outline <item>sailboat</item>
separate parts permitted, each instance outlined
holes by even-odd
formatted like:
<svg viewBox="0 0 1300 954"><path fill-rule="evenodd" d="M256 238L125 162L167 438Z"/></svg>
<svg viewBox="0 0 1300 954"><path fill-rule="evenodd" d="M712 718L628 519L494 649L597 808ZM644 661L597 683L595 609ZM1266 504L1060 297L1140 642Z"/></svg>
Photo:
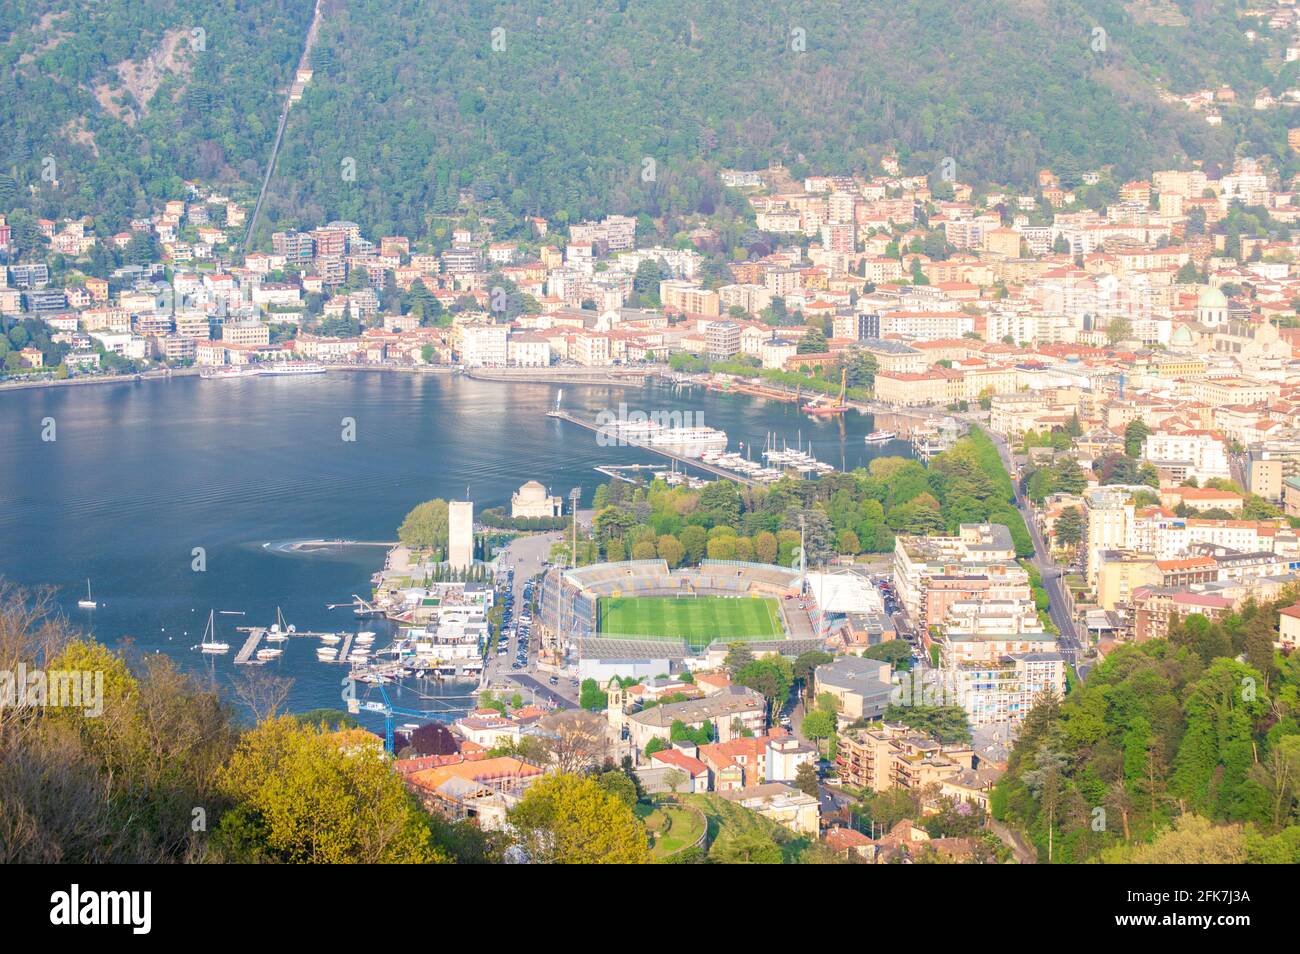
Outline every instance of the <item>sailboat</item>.
<svg viewBox="0 0 1300 954"><path fill-rule="evenodd" d="M266 637L269 642L283 642L288 640L290 636L296 631L294 625L286 625L283 616L281 609L277 607L277 622L271 626Z"/></svg>
<svg viewBox="0 0 1300 954"><path fill-rule="evenodd" d="M220 641L216 638L214 618L214 613L210 610L209 620L200 645L201 652L209 654L223 654L229 651L230 647L227 643Z"/></svg>
<svg viewBox="0 0 1300 954"><path fill-rule="evenodd" d="M78 607L88 609L93 609L97 608L98 604L92 597L89 577L87 580L87 598L78 601Z"/></svg>

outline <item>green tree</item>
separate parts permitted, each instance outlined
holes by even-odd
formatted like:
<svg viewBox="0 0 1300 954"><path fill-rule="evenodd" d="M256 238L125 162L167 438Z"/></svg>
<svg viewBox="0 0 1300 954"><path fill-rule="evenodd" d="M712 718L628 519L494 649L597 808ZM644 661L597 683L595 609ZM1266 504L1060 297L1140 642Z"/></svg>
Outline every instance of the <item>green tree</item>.
<svg viewBox="0 0 1300 954"><path fill-rule="evenodd" d="M647 862L648 853L645 829L623 797L606 790L593 778L561 773L548 776L534 783L509 815L510 822L530 860L537 863L582 864L633 864Z"/></svg>

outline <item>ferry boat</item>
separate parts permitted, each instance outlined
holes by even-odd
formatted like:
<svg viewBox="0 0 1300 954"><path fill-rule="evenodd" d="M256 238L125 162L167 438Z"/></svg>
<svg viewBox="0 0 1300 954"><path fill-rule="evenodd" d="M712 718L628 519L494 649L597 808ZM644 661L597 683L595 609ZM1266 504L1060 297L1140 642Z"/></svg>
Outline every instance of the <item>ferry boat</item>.
<svg viewBox="0 0 1300 954"><path fill-rule="evenodd" d="M864 441L869 444L878 443L884 443L897 438L897 433L888 431L878 430L870 433L864 437Z"/></svg>
<svg viewBox="0 0 1300 954"><path fill-rule="evenodd" d="M727 445L728 438L725 432L710 427L679 427L662 429L652 434L649 443L656 445L665 445L682 448Z"/></svg>
<svg viewBox="0 0 1300 954"><path fill-rule="evenodd" d="M327 369L324 365L313 362L297 362L287 361L271 363L260 369L258 373L265 376L282 376L316 374L325 373Z"/></svg>
<svg viewBox="0 0 1300 954"><path fill-rule="evenodd" d="M260 372L257 368L246 366L228 366L217 369L200 372L200 379L222 380L257 376Z"/></svg>

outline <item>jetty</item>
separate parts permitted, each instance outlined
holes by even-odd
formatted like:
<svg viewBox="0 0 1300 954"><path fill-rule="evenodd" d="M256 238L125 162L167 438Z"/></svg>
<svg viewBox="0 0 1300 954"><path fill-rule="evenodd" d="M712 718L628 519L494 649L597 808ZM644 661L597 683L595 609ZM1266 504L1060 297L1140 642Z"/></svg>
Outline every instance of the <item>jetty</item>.
<svg viewBox="0 0 1300 954"><path fill-rule="evenodd" d="M682 464L746 486L756 486L757 482L747 477L704 462L702 460L668 450L663 447L628 438L619 438L622 444L651 452ZM599 432L601 428L594 423L582 419L566 411L557 409L546 412L546 416L571 423L585 428L593 432Z"/></svg>
<svg viewBox="0 0 1300 954"><path fill-rule="evenodd" d="M267 660L256 659L255 653L263 637L267 631L265 628L256 628L248 630L249 634L244 644L236 656L234 662L240 665L263 665Z"/></svg>

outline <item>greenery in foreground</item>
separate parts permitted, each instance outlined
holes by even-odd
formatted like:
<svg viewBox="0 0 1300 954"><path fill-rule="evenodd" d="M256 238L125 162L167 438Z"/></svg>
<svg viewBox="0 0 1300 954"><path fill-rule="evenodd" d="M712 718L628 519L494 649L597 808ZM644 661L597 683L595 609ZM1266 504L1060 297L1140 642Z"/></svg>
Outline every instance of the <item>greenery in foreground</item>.
<svg viewBox="0 0 1300 954"><path fill-rule="evenodd" d="M1275 603L1247 606L1215 623L1197 614L1172 627L1169 638L1118 647L1063 703L1043 702L1029 714L1019 735L1007 773L994 790L994 815L1024 828L1044 861L1166 861L1180 857L1205 861L1299 862L1300 850L1300 654L1283 655L1273 650L1279 608L1296 602L1296 588Z"/></svg>

